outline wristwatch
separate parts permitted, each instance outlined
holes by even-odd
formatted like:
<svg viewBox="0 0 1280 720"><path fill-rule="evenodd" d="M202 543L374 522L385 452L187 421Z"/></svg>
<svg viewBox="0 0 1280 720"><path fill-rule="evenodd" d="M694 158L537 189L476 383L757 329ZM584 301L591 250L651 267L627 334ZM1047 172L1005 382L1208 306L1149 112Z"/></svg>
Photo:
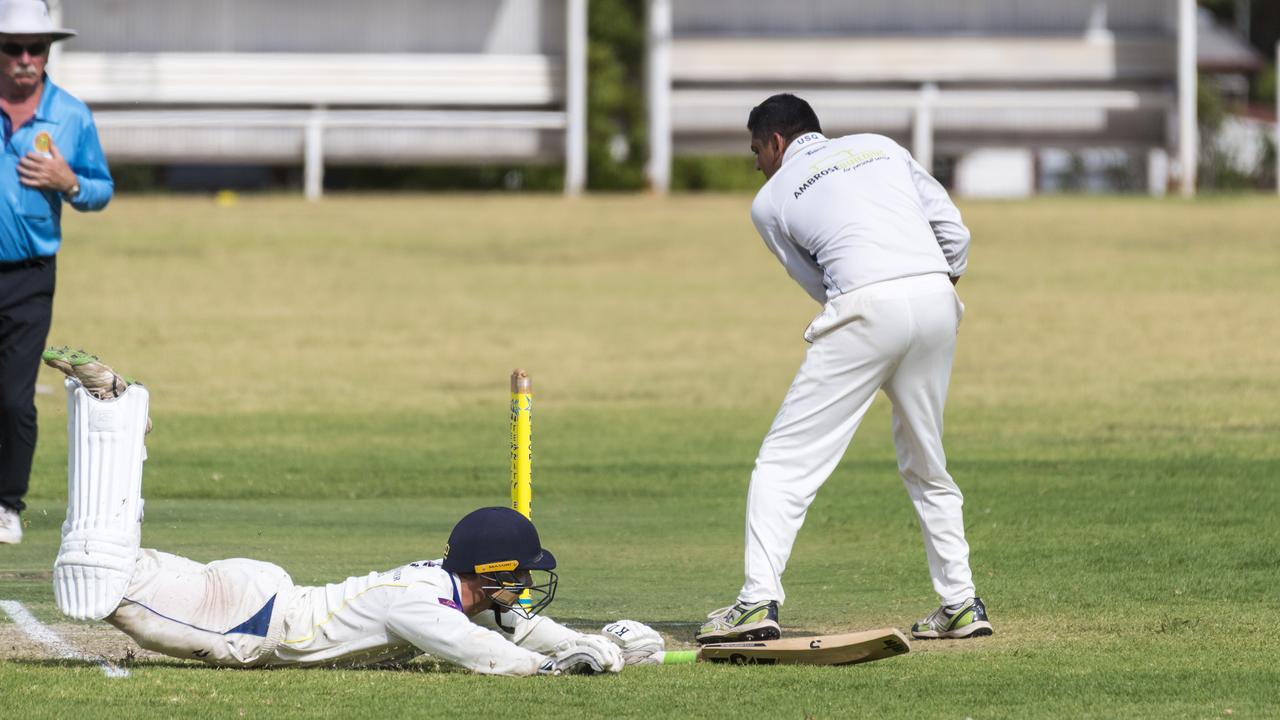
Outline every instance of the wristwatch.
<svg viewBox="0 0 1280 720"><path fill-rule="evenodd" d="M80 191L80 186L78 182L73 185L71 189L63 193L64 197L68 200L73 200L79 195Z"/></svg>

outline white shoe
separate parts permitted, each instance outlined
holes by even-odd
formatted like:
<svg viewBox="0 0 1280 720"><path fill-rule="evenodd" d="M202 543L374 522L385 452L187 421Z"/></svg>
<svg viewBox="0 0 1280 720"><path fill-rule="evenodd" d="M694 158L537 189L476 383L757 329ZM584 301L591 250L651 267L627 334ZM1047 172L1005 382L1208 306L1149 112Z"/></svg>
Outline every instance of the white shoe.
<svg viewBox="0 0 1280 720"><path fill-rule="evenodd" d="M915 639L961 639L975 637L989 636L993 634L993 627L989 620L985 606L980 598L974 597L953 606L943 605L925 618L914 624L911 631Z"/></svg>
<svg viewBox="0 0 1280 720"><path fill-rule="evenodd" d="M777 601L765 600L753 603L738 602L733 605L713 611L695 636L695 640L700 644L779 639L781 630L778 620L779 616Z"/></svg>
<svg viewBox="0 0 1280 720"><path fill-rule="evenodd" d="M22 530L22 521L19 513L4 506L0 506L0 544L17 544L21 542L23 533Z"/></svg>

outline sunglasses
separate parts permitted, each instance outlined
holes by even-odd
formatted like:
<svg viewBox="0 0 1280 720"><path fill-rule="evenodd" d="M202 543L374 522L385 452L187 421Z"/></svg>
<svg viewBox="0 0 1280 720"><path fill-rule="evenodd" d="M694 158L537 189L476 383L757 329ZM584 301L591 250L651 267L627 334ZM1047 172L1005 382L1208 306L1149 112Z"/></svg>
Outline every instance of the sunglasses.
<svg viewBox="0 0 1280 720"><path fill-rule="evenodd" d="M49 42L38 41L30 44L23 44L15 42L7 42L0 45L0 51L8 56L17 58L22 56L24 52L34 57L43 56L49 49Z"/></svg>

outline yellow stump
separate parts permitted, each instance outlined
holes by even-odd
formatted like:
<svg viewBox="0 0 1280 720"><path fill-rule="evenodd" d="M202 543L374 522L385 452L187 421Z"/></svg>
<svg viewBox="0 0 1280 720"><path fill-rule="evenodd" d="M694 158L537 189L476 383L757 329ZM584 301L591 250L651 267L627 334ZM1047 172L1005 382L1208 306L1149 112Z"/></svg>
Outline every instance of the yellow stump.
<svg viewBox="0 0 1280 720"><path fill-rule="evenodd" d="M527 373L523 370L517 369L511 375L511 404L510 408L511 430L511 496L512 508L519 512L527 518L531 518L531 500L532 496L531 477L532 452L531 447L531 421L532 403L531 382Z"/></svg>
<svg viewBox="0 0 1280 720"><path fill-rule="evenodd" d="M516 369L511 376L511 402L510 409L511 431L511 496L512 508L519 512L527 518L531 517L532 486L531 481L532 459L531 432L532 395L530 378L524 370ZM520 597L520 604L527 608L533 603L527 590Z"/></svg>

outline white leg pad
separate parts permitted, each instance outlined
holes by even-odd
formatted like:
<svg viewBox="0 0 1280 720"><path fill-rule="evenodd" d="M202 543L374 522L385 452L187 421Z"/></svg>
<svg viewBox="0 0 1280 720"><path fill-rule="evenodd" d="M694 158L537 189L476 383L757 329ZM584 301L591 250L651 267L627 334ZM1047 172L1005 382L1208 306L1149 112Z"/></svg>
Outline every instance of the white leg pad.
<svg viewBox="0 0 1280 720"><path fill-rule="evenodd" d="M60 611L75 619L101 619L111 614L121 602L134 571L139 550L143 501L141 495L142 466L146 456L144 444L150 393L139 384L130 385L120 397L110 401L95 400L76 380L68 378L65 383L68 397L68 510L62 530L62 541L54 567L54 594Z"/></svg>

